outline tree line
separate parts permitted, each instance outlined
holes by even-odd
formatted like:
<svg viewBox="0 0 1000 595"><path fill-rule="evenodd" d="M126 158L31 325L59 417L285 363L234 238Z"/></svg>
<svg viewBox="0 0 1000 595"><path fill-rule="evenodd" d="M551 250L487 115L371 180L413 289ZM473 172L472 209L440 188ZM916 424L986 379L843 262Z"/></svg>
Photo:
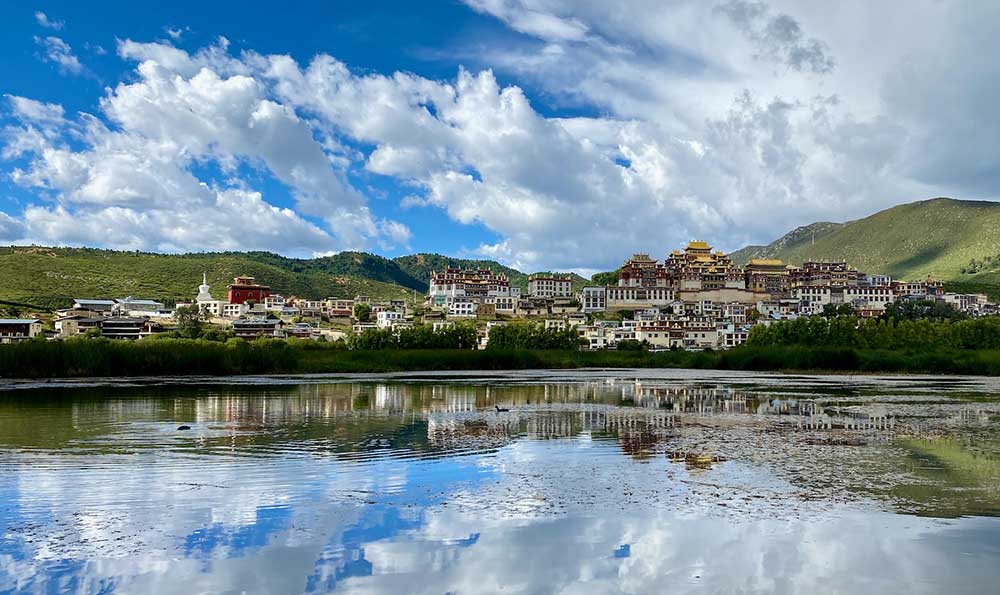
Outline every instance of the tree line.
<svg viewBox="0 0 1000 595"><path fill-rule="evenodd" d="M435 330L432 325L420 324L394 329L369 329L359 333L350 333L345 341L347 349L356 350L417 349L474 349L477 344L478 334L474 324L462 322Z"/></svg>
<svg viewBox="0 0 1000 595"><path fill-rule="evenodd" d="M812 317L774 323L768 326L758 325L751 329L747 343L751 347L775 347L793 345L816 347L837 347L861 349L913 350L918 349L1000 349L1000 318L990 317L971 319L912 319L888 317L873 319L863 319L853 316L841 316L832 318Z"/></svg>

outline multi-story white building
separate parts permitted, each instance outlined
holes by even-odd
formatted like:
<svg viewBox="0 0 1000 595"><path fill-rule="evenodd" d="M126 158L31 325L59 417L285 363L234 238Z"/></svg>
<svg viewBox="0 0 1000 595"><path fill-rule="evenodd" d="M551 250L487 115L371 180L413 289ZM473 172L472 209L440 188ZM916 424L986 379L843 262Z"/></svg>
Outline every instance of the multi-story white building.
<svg viewBox="0 0 1000 595"><path fill-rule="evenodd" d="M478 304L469 299L463 299L461 300L452 300L448 305L447 316L450 318L475 318L477 313Z"/></svg>
<svg viewBox="0 0 1000 595"><path fill-rule="evenodd" d="M285 298L283 296L276 294L272 294L264 298L263 304L265 309L271 311L279 311L285 306L286 302Z"/></svg>
<svg viewBox="0 0 1000 595"><path fill-rule="evenodd" d="M723 319L727 320L736 325L741 325L747 323L747 305L736 303L730 303L728 304L723 304L721 308L721 315Z"/></svg>
<svg viewBox="0 0 1000 595"><path fill-rule="evenodd" d="M606 310L607 306L606 288L602 286L588 286L581 289L580 298L581 310L586 313L602 312Z"/></svg>
<svg viewBox="0 0 1000 595"><path fill-rule="evenodd" d="M729 349L743 344L748 340L750 326L730 324L719 330L719 348Z"/></svg>
<svg viewBox="0 0 1000 595"><path fill-rule="evenodd" d="M830 286L797 286L790 291L793 299L801 303L806 303L817 306L821 309L823 305L832 303L832 291Z"/></svg>
<svg viewBox="0 0 1000 595"><path fill-rule="evenodd" d="M376 313L376 326L381 329L390 328L404 319L404 314L401 312L391 310L387 310Z"/></svg>
<svg viewBox="0 0 1000 595"><path fill-rule="evenodd" d="M941 298L943 302L952 306L961 312L968 314L978 314L983 307L988 303L988 297L983 294L965 294L945 293Z"/></svg>
<svg viewBox="0 0 1000 595"><path fill-rule="evenodd" d="M218 316L229 319L237 319L249 312L249 307L245 304L234 304L222 302L219 302Z"/></svg>
<svg viewBox="0 0 1000 595"><path fill-rule="evenodd" d="M669 288L656 286L646 287L622 286L605 287L606 303L606 309L638 309L668 305L675 300L675 291Z"/></svg>
<svg viewBox="0 0 1000 595"><path fill-rule="evenodd" d="M517 308L518 298L511 296L489 296L484 299L484 303L494 305L496 313L513 316L515 313Z"/></svg>
<svg viewBox="0 0 1000 595"><path fill-rule="evenodd" d="M455 300L464 299L480 302L486 297L507 296L513 296L507 276L502 273L496 273L487 269L472 270L454 269L448 269L443 272L433 272L430 279L428 297L429 301L435 305L445 305Z"/></svg>
<svg viewBox="0 0 1000 595"><path fill-rule="evenodd" d="M528 277L528 295L531 297L555 298L572 297L572 277L568 275L559 275L535 274Z"/></svg>
<svg viewBox="0 0 1000 595"><path fill-rule="evenodd" d="M891 287L887 285L880 286L847 286L843 288L843 303L850 304L861 309L876 310L883 310L889 304L895 301L895 295Z"/></svg>

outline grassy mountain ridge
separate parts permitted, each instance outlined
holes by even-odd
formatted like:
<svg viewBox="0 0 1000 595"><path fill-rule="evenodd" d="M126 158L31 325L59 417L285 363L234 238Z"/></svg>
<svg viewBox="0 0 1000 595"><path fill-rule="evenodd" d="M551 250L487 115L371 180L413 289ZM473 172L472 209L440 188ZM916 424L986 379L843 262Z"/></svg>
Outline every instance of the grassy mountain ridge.
<svg viewBox="0 0 1000 595"><path fill-rule="evenodd" d="M213 297L224 298L227 284L237 275L252 275L281 295L319 298L332 296L347 297L363 294L382 299L412 298L413 290L388 280L390 275L376 271L377 279L362 277L348 265L355 262L350 254L342 258L348 262L324 259L307 260L291 259L268 253L229 253L161 254L76 248L0 247L0 300L25 303L51 308L68 306L72 298L124 297L132 296L172 302L194 298L203 273L207 274Z"/></svg>
<svg viewBox="0 0 1000 595"><path fill-rule="evenodd" d="M816 238L821 238L843 227L844 223L822 222L817 222L812 224L799 227L767 245L750 245L730 254L730 256L737 264L744 265L752 259L766 259L781 258L782 253L802 247L815 241Z"/></svg>
<svg viewBox="0 0 1000 595"><path fill-rule="evenodd" d="M457 259L435 254L421 254L391 259L363 252L347 252L311 259L298 259L267 252L236 252L165 254L82 248L53 248L33 246L0 247L0 302L14 302L48 308L67 307L73 298L121 297L130 296L156 299L169 303L191 299L195 296L203 271L207 276L214 297L223 299L227 285L236 275L251 275L281 295L313 298L338 297L350 298L360 294L380 299L409 299L425 294L431 271L449 267L486 268L507 274L513 286L526 287L528 275L493 261ZM574 284L581 287L587 280L574 274Z"/></svg>
<svg viewBox="0 0 1000 595"><path fill-rule="evenodd" d="M962 273L973 259L982 259L1000 254L1000 202L964 201L947 198L937 198L895 206L864 218L840 224L818 223L799 228L766 246L749 246L731 254L741 264L752 258L765 257L780 258L792 264L799 264L808 259L843 259L864 272L886 274L902 279L917 279L930 275L942 280L990 285L1000 280L1000 270L980 270L974 274Z"/></svg>
<svg viewBox="0 0 1000 595"><path fill-rule="evenodd" d="M370 295L378 299L409 298L425 293L431 272L449 267L484 268L507 274L513 286L527 287L527 274L494 261L452 258L438 254L416 254L390 259L362 252L345 252L313 259L294 259L267 252L236 252L164 254L81 248L18 247L0 247L0 300L50 308L67 306L73 297L141 297L158 299L169 303L194 298L203 272L207 273L214 297L223 298L226 285L237 275L253 275L283 295L316 298ZM845 223L822 222L800 227L766 246L749 246L731 255L741 265L752 258L779 258L796 265L807 259L844 259L864 272L888 274L905 279L935 275L955 290L1000 294L1000 203L937 198L893 207L865 218ZM591 282L577 275L573 275L575 289ZM605 275L607 284L615 282L617 271Z"/></svg>

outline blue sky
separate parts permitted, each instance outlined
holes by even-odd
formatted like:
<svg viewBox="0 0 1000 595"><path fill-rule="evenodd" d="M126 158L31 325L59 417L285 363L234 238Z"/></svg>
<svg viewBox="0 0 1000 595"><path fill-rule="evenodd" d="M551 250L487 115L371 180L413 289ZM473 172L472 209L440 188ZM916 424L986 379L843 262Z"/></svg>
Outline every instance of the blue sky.
<svg viewBox="0 0 1000 595"><path fill-rule="evenodd" d="M493 258L524 269L601 270L617 264L634 250L660 255L693 238L704 239L726 250L769 240L799 224L858 217L895 204L941 195L975 199L997 198L1000 128L987 107L1000 88L1000 69L988 59L997 8L977 3L917 1L903 14L886 5L848 1L834 10L775 0L572 2L557 0L469 0L462 2L270 3L6 3L0 30L0 128L0 243L82 245L170 252L261 248L301 257L359 248L391 256L422 251Z"/></svg>

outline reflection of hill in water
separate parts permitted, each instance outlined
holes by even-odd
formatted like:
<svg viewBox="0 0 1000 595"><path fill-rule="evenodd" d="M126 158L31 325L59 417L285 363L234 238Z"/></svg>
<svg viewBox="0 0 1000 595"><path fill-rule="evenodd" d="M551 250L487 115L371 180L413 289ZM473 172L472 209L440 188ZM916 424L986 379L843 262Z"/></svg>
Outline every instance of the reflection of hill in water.
<svg viewBox="0 0 1000 595"><path fill-rule="evenodd" d="M0 404L0 420L17 418L17 423L0 423L0 443L9 448L55 452L71 449L80 454L129 453L160 449L187 455L329 458L355 463L373 459L436 458L495 451L520 440L556 440L591 441L616 445L617 450L640 462L676 452L714 455L738 465L760 466L811 493L835 499L848 492L891 499L915 512L944 516L970 513L995 514L1000 505L997 471L996 403L951 401L937 393L933 404L902 401L896 396L818 393L810 396L804 387L788 393L744 389L722 384L587 380L569 383L488 384L375 382L288 385L133 387L64 390L45 393L6 394ZM893 444L897 437L963 435L970 439L944 446L941 441ZM189 434L175 431L179 422L194 426ZM495 404L512 410L508 413L495 413ZM124 458L107 464L128 464Z"/></svg>

